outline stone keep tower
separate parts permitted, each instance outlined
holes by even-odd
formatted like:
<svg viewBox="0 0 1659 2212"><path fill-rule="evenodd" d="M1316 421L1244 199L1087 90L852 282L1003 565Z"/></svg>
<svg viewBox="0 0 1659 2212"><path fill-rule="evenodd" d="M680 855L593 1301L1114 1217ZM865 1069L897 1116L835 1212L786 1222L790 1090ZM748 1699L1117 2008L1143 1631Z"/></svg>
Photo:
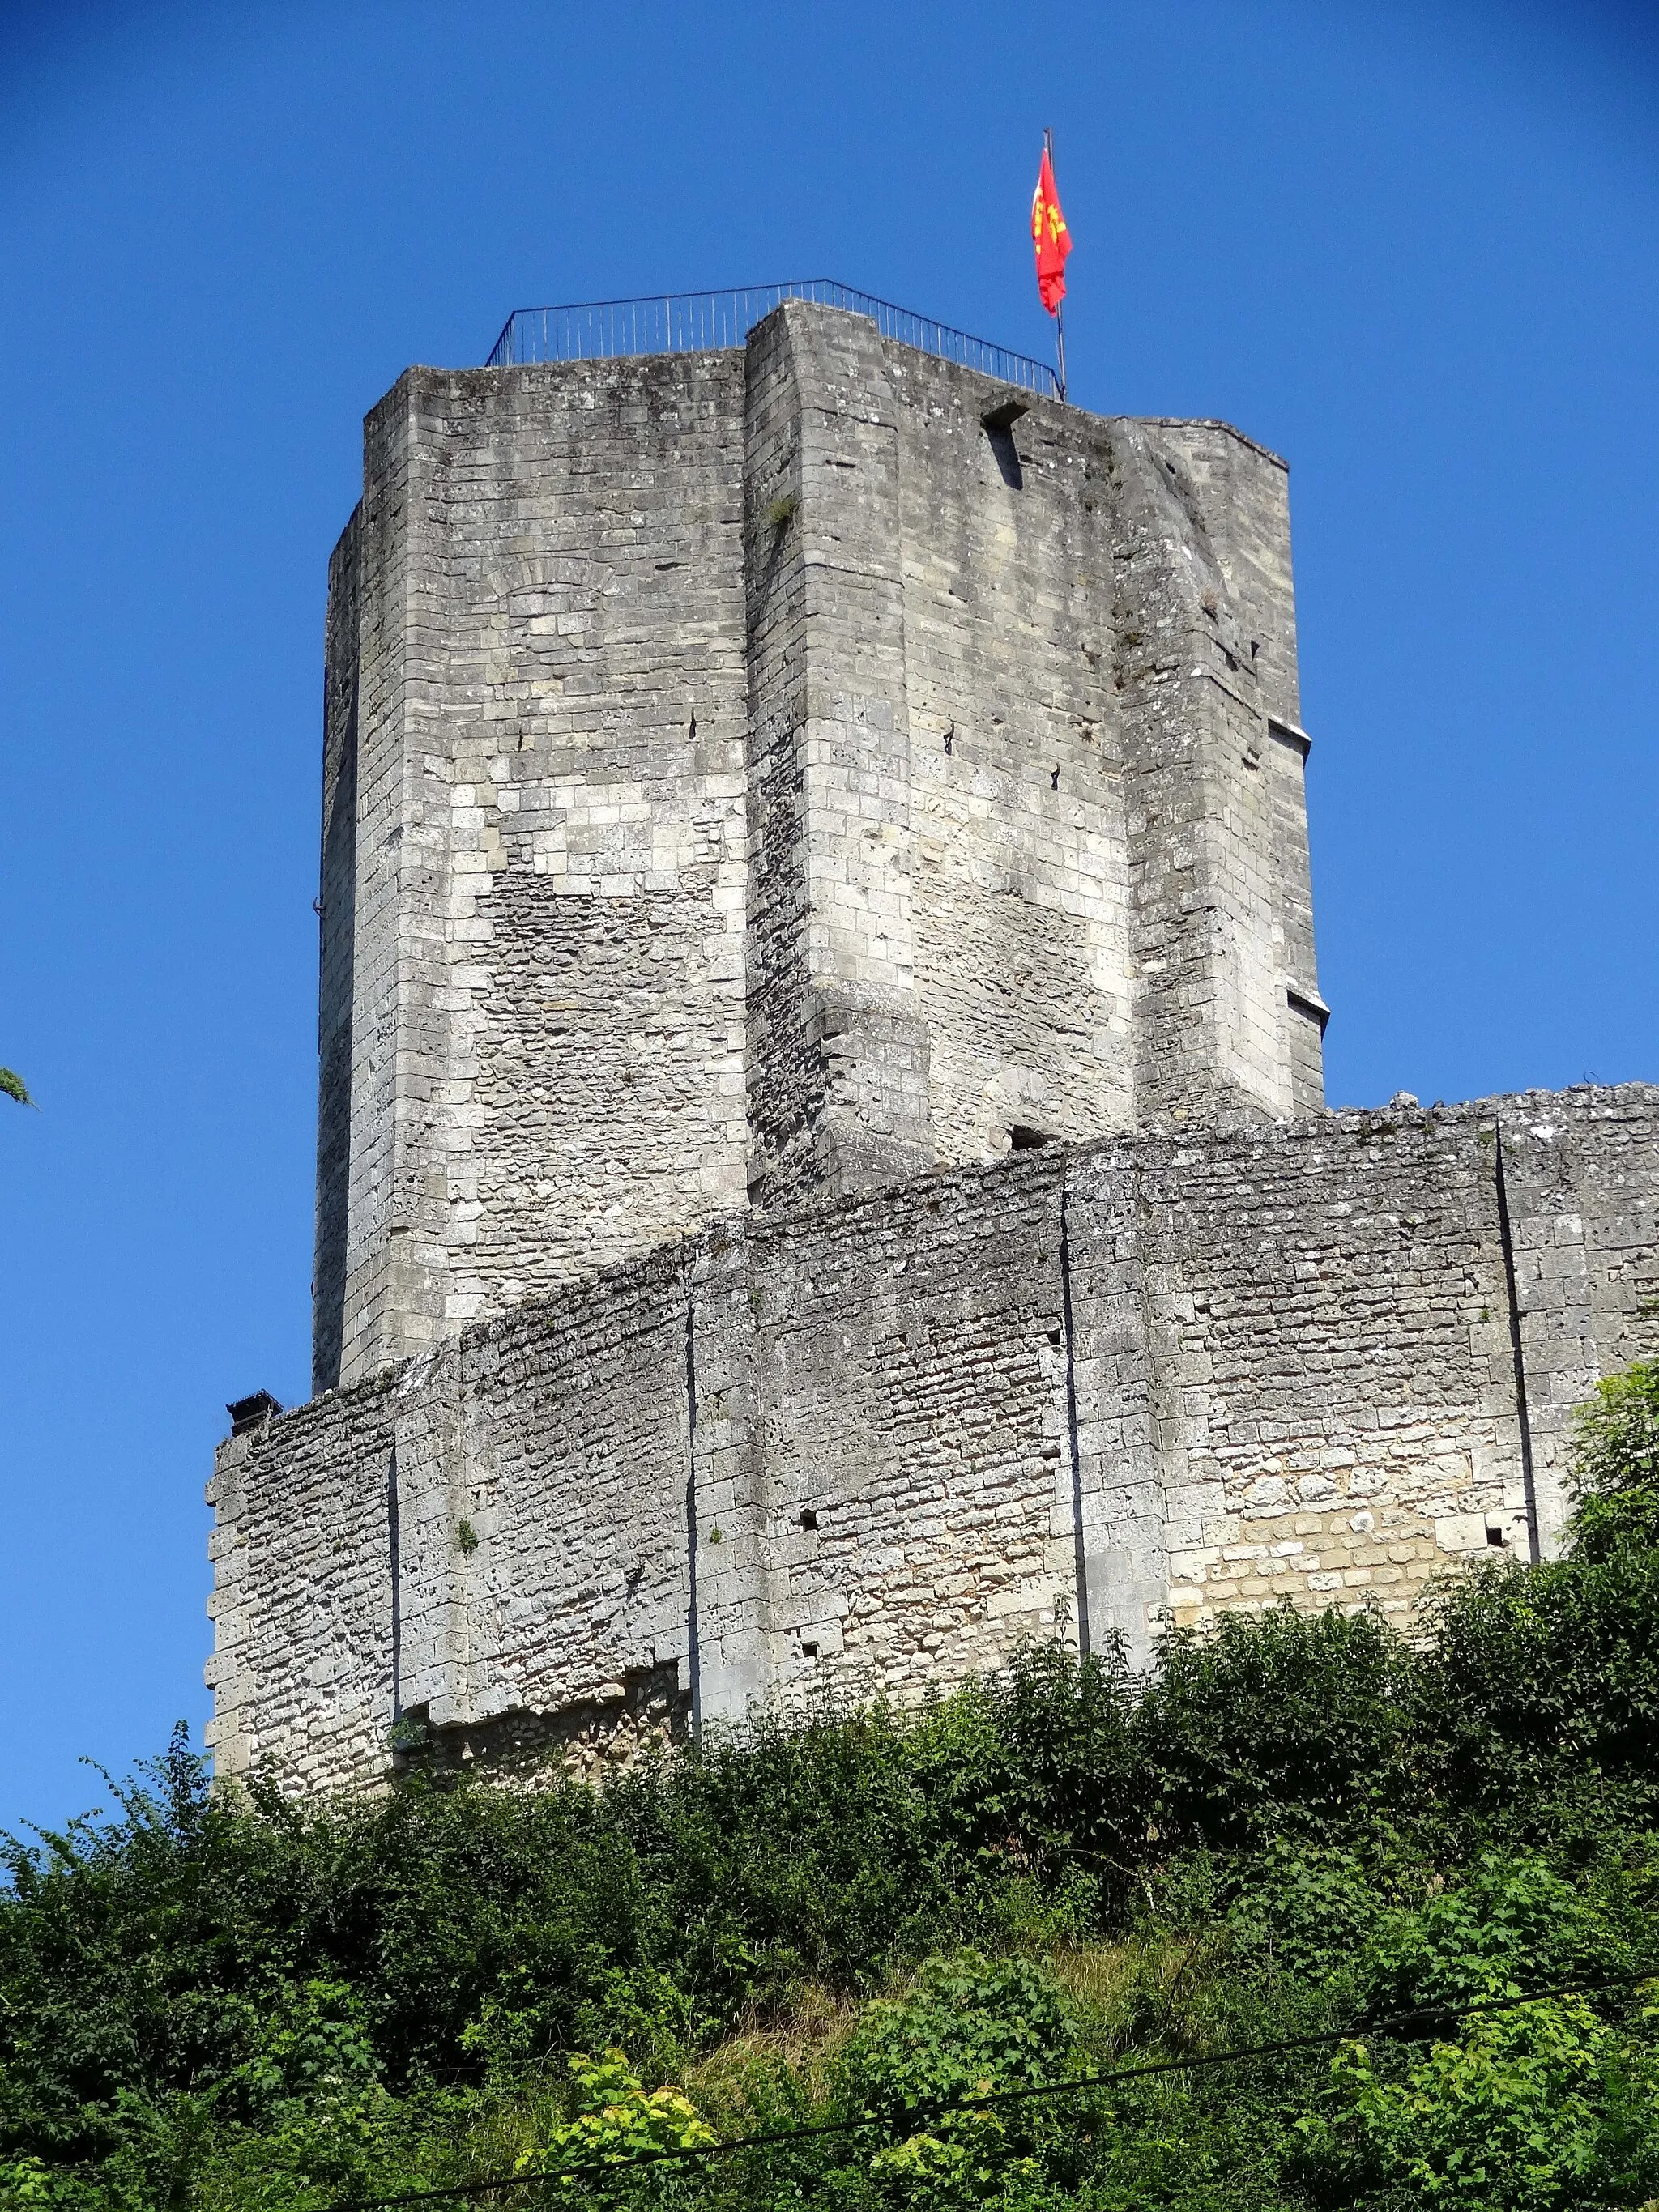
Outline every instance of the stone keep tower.
<svg viewBox="0 0 1659 2212"><path fill-rule="evenodd" d="M732 349L459 373L411 369L368 418L363 498L332 559L328 620L314 1375L319 1390L357 1382L538 1294L655 1249L735 1212L869 1191L1041 1142L1305 1115L1323 1103L1285 469L1222 424L1098 419L884 338L863 315L791 301Z"/></svg>
<svg viewBox="0 0 1659 2212"><path fill-rule="evenodd" d="M315 1377L310 1404L239 1400L214 1472L214 1759L222 1774L268 1763L289 1788L375 1784L414 1738L439 1763L616 1754L641 1736L878 1694L902 1703L1002 1662L1028 1637L1148 1656L1161 1626L1274 1604L1375 1606L1404 1621L1428 1582L1461 1559L1547 1553L1560 1535L1570 1411L1602 1373L1659 1351L1659 1091L1641 1085L1382 1111L1323 1111L1284 468L1223 425L1097 419L890 338L866 315L791 301L726 349L404 377L368 420L365 495L333 558L328 617Z"/></svg>

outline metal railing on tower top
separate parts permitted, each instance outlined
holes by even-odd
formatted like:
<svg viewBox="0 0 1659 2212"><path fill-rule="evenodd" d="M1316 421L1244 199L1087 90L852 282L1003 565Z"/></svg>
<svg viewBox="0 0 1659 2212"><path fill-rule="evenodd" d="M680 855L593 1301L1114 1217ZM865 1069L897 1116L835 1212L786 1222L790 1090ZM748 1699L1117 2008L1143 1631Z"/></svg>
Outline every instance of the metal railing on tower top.
<svg viewBox="0 0 1659 2212"><path fill-rule="evenodd" d="M744 344L750 330L784 301L801 301L837 307L870 319L884 337L1038 394L1058 396L1057 379L1048 365L834 282L817 279L720 291L649 296L627 300L516 310L510 314L486 362L489 367L737 348Z"/></svg>

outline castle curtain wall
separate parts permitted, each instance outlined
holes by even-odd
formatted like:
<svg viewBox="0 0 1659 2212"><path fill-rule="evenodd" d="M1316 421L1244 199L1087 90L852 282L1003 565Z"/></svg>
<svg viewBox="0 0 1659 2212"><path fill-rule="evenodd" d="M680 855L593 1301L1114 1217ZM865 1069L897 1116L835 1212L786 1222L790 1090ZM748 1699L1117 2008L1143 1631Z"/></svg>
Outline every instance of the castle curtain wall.
<svg viewBox="0 0 1659 2212"><path fill-rule="evenodd" d="M787 1710L831 1695L913 1698L1004 1660L1024 1636L1122 1636L1144 1657L1164 1611L1191 1621L1289 1599L1304 1607L1375 1603L1403 1621L1431 1576L1470 1558L1530 1555L1534 1490L1540 1551L1559 1540L1565 1413L1599 1374L1659 1349L1659 1091L1632 1086L1501 1099L1442 1111L1350 1112L1229 1133L1163 1134L1032 1153L763 1220L746 1217L464 1330L456 1341L226 1443L216 1474L216 1759L222 1772L268 1759L296 1788L368 1782L389 1771L394 1711L416 1711L459 1758L570 1741L603 1747L650 1726L739 1718L756 1698Z"/></svg>
<svg viewBox="0 0 1659 2212"><path fill-rule="evenodd" d="M222 1774L267 1762L295 1789L377 1782L415 1740L441 1761L615 1757L647 1736L877 1694L904 1703L1000 1663L1031 1636L1149 1656L1160 1626L1269 1604L1377 1606L1404 1623L1434 1575L1470 1558L1547 1556L1564 1529L1571 1412L1601 1374L1659 1348L1659 1093L1643 1086L1326 1115L1284 466L1224 425L1096 419L884 339L866 318L791 302L729 352L404 376L366 425L364 497L330 566L324 757L314 1401L228 1441L214 1474L215 1758Z"/></svg>

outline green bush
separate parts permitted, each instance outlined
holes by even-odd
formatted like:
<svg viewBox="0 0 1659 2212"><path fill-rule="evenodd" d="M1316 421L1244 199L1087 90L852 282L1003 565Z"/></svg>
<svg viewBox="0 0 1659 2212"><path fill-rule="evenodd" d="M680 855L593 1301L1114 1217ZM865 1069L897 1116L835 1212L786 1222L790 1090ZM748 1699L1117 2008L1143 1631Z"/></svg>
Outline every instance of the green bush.
<svg viewBox="0 0 1659 2212"><path fill-rule="evenodd" d="M1259 1616L1224 1615L1211 1632L1171 1631L1162 1642L1158 1669L1139 1706L1135 1730L1161 1838L1235 1850L1277 1835L1338 1836L1349 1833L1401 1799L1409 1782L1411 1652L1376 1614L1298 1614L1287 1606Z"/></svg>
<svg viewBox="0 0 1659 2212"><path fill-rule="evenodd" d="M951 2110L951 2100L988 2096L1062 2077L1075 2057L1076 2026L1070 2008L1050 1976L1036 1963L1018 1957L994 1962L971 1951L929 1963L903 1997L875 2001L867 2008L844 2053L840 2080L846 2110L884 2124L864 2171L879 2190L903 2203L965 2203L1030 2191L1043 2183L1070 2177L1075 2165L1066 2119L1039 2102Z"/></svg>
<svg viewBox="0 0 1659 2212"><path fill-rule="evenodd" d="M1593 1400L1577 1410L1572 1431L1571 1471L1577 1508L1573 1525L1573 1546L1579 1559L1603 1562L1631 1551L1659 1547L1659 1362L1638 1363L1622 1374L1602 1380Z"/></svg>
<svg viewBox="0 0 1659 2212"><path fill-rule="evenodd" d="M1484 2212L1544 2212L1560 2205L1597 2202L1613 2177L1608 2162L1628 2166L1625 2147L1610 2138L1605 2078L1615 2069L1616 2039L1582 2001L1543 2002L1478 2021L1462 2042L1437 2042L1395 2074L1383 2071L1364 2041L1344 2045L1333 2061L1328 2110L1301 2123L1307 2174L1341 2203L1371 2197Z"/></svg>
<svg viewBox="0 0 1659 2212"><path fill-rule="evenodd" d="M1386 1911L1377 1917L1360 1955L1370 2015L1403 2014L1419 2008L1474 2006L1520 1998L1528 1993L1623 1973L1632 1962L1621 1933L1581 1890L1541 1860L1486 1853L1453 1887L1432 1895L1413 1909Z"/></svg>
<svg viewBox="0 0 1659 2212"><path fill-rule="evenodd" d="M574 2145L690 2125L672 2086L724 2039L790 2024L810 1990L862 2007L833 2061L756 2057L716 2118L730 2129L857 2117L867 2129L702 2166L616 2169L595 2202L717 2207L1000 2203L1013 2212L1186 2212L1307 2204L1633 2206L1656 2194L1655 2017L1632 1978L1659 1955L1659 1549L1652 1543L1656 1369L1606 1385L1577 1430L1577 1549L1540 1569L1489 1568L1443 1584L1413 1645L1373 1615L1231 1617L1208 1635L1170 1632L1145 1681L1114 1644L1085 1661L1048 1645L908 1717L878 1708L711 1739L589 1789L554 1775L532 1793L410 1774L380 1799L290 1803L267 1784L214 1790L183 1740L116 1792L111 1813L7 1848L0 1908L0 2203L105 2212L314 2212L337 2196L433 2188L527 2160L520 2203L582 2198ZM943 2108L962 2089L1048 2081L1085 2062L1170 2062L1258 2043L1284 2046L1256 2058L970 2116ZM1066 1997L1045 1960L1115 1945L1089 1996ZM1560 1985L1588 1992L1484 2014L1466 2008ZM1429 2005L1454 2010L1395 2033L1374 2024ZM1330 2028L1348 2037L1337 2058L1302 2039Z"/></svg>
<svg viewBox="0 0 1659 2212"><path fill-rule="evenodd" d="M1412 1724L1427 1811L1437 1803L1455 1818L1470 1815L1556 1825L1562 1797L1601 1805L1609 1815L1637 1825L1653 1818L1659 1774L1659 1550L1600 1561L1566 1560L1534 1568L1486 1568L1442 1585L1431 1610L1432 1640L1413 1668Z"/></svg>
<svg viewBox="0 0 1659 2212"><path fill-rule="evenodd" d="M612 2047L597 2061L583 2052L572 2053L568 2063L570 2111L539 2131L514 2162L515 2175L550 2173L568 2184L605 2168L649 2159L650 2154L700 2148L718 2140L688 2099L669 2086L648 2091L619 2047Z"/></svg>
<svg viewBox="0 0 1659 2212"><path fill-rule="evenodd" d="M894 2120L928 2116L934 2107L952 2098L1030 2087L1053 2075L1073 2054L1076 2030L1071 2008L1051 1976L1037 1961L1017 1956L994 1960L970 1950L928 1962L903 1996L876 2000L866 2008L843 2056L843 2079L853 2109Z"/></svg>

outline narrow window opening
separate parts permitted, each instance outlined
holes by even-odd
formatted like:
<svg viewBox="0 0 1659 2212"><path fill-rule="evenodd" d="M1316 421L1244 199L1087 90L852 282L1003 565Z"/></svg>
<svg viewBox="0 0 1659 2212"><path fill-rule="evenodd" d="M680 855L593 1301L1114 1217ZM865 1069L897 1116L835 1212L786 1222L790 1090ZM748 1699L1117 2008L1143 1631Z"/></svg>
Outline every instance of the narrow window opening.
<svg viewBox="0 0 1659 2212"><path fill-rule="evenodd" d="M1286 994L1287 1004L1293 1012L1303 1018L1316 1023L1322 1038L1330 1020L1330 1010L1316 994L1292 984L1287 987Z"/></svg>
<svg viewBox="0 0 1659 2212"><path fill-rule="evenodd" d="M1012 489L1023 489L1023 468L1011 432L1006 429L992 429L988 432L989 443L1003 481Z"/></svg>
<svg viewBox="0 0 1659 2212"><path fill-rule="evenodd" d="M1003 480L1012 489L1023 488L1023 469L1012 434L1013 424L1029 411L1026 401L1012 392L982 415L981 421Z"/></svg>

